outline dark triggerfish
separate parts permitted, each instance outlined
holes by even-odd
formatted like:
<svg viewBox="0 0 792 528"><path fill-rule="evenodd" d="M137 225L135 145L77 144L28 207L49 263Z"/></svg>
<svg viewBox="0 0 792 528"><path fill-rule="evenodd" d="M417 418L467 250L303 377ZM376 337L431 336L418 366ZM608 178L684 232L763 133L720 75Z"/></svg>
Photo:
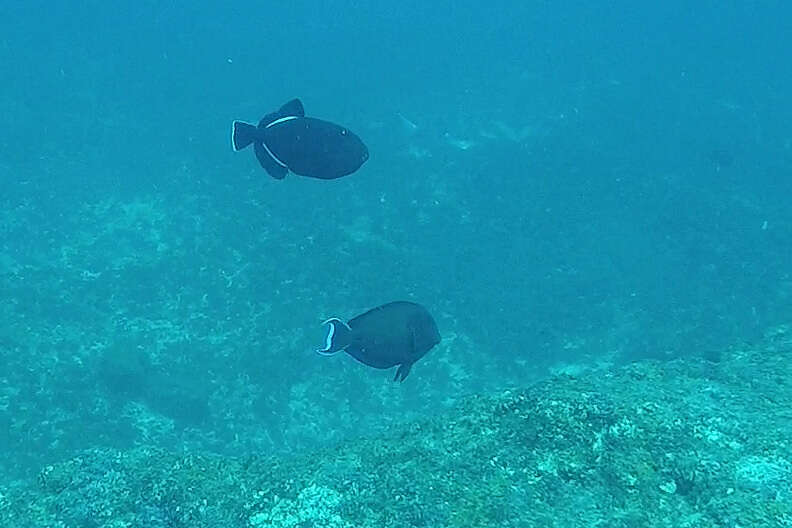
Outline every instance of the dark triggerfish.
<svg viewBox="0 0 792 528"><path fill-rule="evenodd" d="M264 116L257 125L235 120L232 125L232 146L235 152L241 150L252 144L259 163L275 179L283 179L289 171L299 175L322 179L336 179L350 174L359 169L369 156L368 149L359 137L346 128L330 122L305 116L303 105L299 99L295 99L285 104L277 111Z"/></svg>
<svg viewBox="0 0 792 528"><path fill-rule="evenodd" d="M332 355L343 350L362 363L375 368L384 369L399 365L393 381L404 381L413 365L441 340L435 321L427 310L419 304L403 301L396 301L374 308L352 319L347 324L335 317L323 322L329 326L325 347L316 351L323 355Z"/></svg>

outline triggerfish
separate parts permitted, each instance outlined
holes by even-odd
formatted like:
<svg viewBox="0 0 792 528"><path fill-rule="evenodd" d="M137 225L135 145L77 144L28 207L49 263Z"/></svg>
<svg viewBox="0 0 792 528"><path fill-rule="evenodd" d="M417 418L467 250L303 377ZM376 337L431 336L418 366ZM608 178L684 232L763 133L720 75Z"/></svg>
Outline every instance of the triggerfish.
<svg viewBox="0 0 792 528"><path fill-rule="evenodd" d="M299 175L326 180L339 178L357 171L369 157L368 149L359 137L348 129L332 122L305 116L303 105L298 98L286 103L278 111L265 115L257 125L237 120L232 123L232 146L234 151L239 151L253 144L255 154L261 166L274 178L283 179L289 171Z"/></svg>
<svg viewBox="0 0 792 528"><path fill-rule="evenodd" d="M435 321L427 310L422 306L413 302L397 301L377 307L355 317L346 323L335 317L324 322L328 327L325 348L316 351L323 355L332 355L343 350L362 363L378 369L385 369L399 365L393 381L403 381L408 375L413 364L420 359L441 340Z"/></svg>

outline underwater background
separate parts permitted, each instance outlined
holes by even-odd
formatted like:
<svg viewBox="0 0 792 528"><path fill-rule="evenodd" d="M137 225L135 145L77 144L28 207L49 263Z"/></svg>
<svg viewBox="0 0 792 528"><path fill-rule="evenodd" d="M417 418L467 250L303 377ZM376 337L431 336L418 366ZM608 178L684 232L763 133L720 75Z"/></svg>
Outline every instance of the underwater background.
<svg viewBox="0 0 792 528"><path fill-rule="evenodd" d="M788 333L792 308L792 198L792 8L785 2L451 2L297 1L281 3L33 1L0 5L0 450L0 521L22 527L10 497L53 491L42 483L42 470L103 452L134 453L150 448L174 456L289 458L348 448L389 430L467 410L468 401L540 384L550 393L577 376L602 392L630 365L696 364L717 370L734 349L787 350L787 360L773 360L780 398L789 397L791 348L767 344ZM366 141L371 157L357 173L338 180L323 181L291 175L278 182L261 169L250 152L233 153L229 138L232 119L255 121L293 97L301 97L308 114L344 124ZM326 359L313 353L325 340L320 323L332 315L345 319L392 300L418 301L433 313L443 339L399 385L390 371L373 370L344 355ZM400 518L393 526L533 526L529 500L512 514ZM90 512L66 515L61 508L47 521L26 518L32 526L123 526ZM780 508L767 526L792 525L792 490L757 491ZM763 467L781 481L792 476L790 447L774 442L778 450ZM762 434L792 433L789 413L764 422L745 419ZM652 388L697 396L670 374L640 385L641 395ZM310 520L276 521L251 513L226 526L299 525ZM766 379L762 355L738 368L746 378ZM143 506L134 514L151 526L182 526L165 522ZM691 526L739 526L726 514L716 522ZM767 399L760 382L745 398ZM348 525L347 517L314 525ZM472 431L467 442L486 441Z"/></svg>

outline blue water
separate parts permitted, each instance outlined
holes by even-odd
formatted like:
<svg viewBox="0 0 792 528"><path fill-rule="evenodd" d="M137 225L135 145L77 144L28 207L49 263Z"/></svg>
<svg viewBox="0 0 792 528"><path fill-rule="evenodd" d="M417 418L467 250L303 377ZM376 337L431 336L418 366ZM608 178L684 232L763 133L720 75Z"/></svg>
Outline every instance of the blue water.
<svg viewBox="0 0 792 528"><path fill-rule="evenodd" d="M792 306L792 130L791 9L783 2L593 2L572 6L555 2L291 2L285 3L39 2L6 2L0 9L0 342L0 443L3 475L16 477L94 446L156 445L170 449L241 454L312 448L445 409L468 395L528 384L552 374L636 360L700 356L717 362L719 349L754 340L768 328L788 320ZM296 177L276 182L258 167L251 152L232 153L228 137L232 119L256 120L295 96L302 99L308 114L342 123L366 141L372 157L356 174L333 182ZM346 357L322 358L312 352L324 339L319 323L330 315L347 318L397 298L421 302L433 313L444 338L401 384Z"/></svg>

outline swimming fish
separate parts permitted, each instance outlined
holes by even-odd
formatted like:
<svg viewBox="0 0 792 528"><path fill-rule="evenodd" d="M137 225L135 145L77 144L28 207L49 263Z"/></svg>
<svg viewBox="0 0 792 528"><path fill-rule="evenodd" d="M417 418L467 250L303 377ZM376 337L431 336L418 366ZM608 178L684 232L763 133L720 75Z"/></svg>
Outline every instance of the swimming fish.
<svg viewBox="0 0 792 528"><path fill-rule="evenodd" d="M232 146L234 151L240 151L253 143L255 154L261 166L274 178L283 179L289 171L299 175L322 179L336 179L350 174L359 169L369 156L367 147L358 136L346 128L331 122L306 116L300 99L293 99L285 104L277 111L266 115L255 125L237 120L232 123Z"/></svg>
<svg viewBox="0 0 792 528"><path fill-rule="evenodd" d="M413 364L420 359L441 340L435 321L427 310L421 305L405 301L396 301L372 309L355 317L346 323L337 318L331 318L322 323L329 326L324 348L316 351L322 355L332 355L343 350L360 362L374 368L385 369L399 365L393 381L403 381L408 375Z"/></svg>

